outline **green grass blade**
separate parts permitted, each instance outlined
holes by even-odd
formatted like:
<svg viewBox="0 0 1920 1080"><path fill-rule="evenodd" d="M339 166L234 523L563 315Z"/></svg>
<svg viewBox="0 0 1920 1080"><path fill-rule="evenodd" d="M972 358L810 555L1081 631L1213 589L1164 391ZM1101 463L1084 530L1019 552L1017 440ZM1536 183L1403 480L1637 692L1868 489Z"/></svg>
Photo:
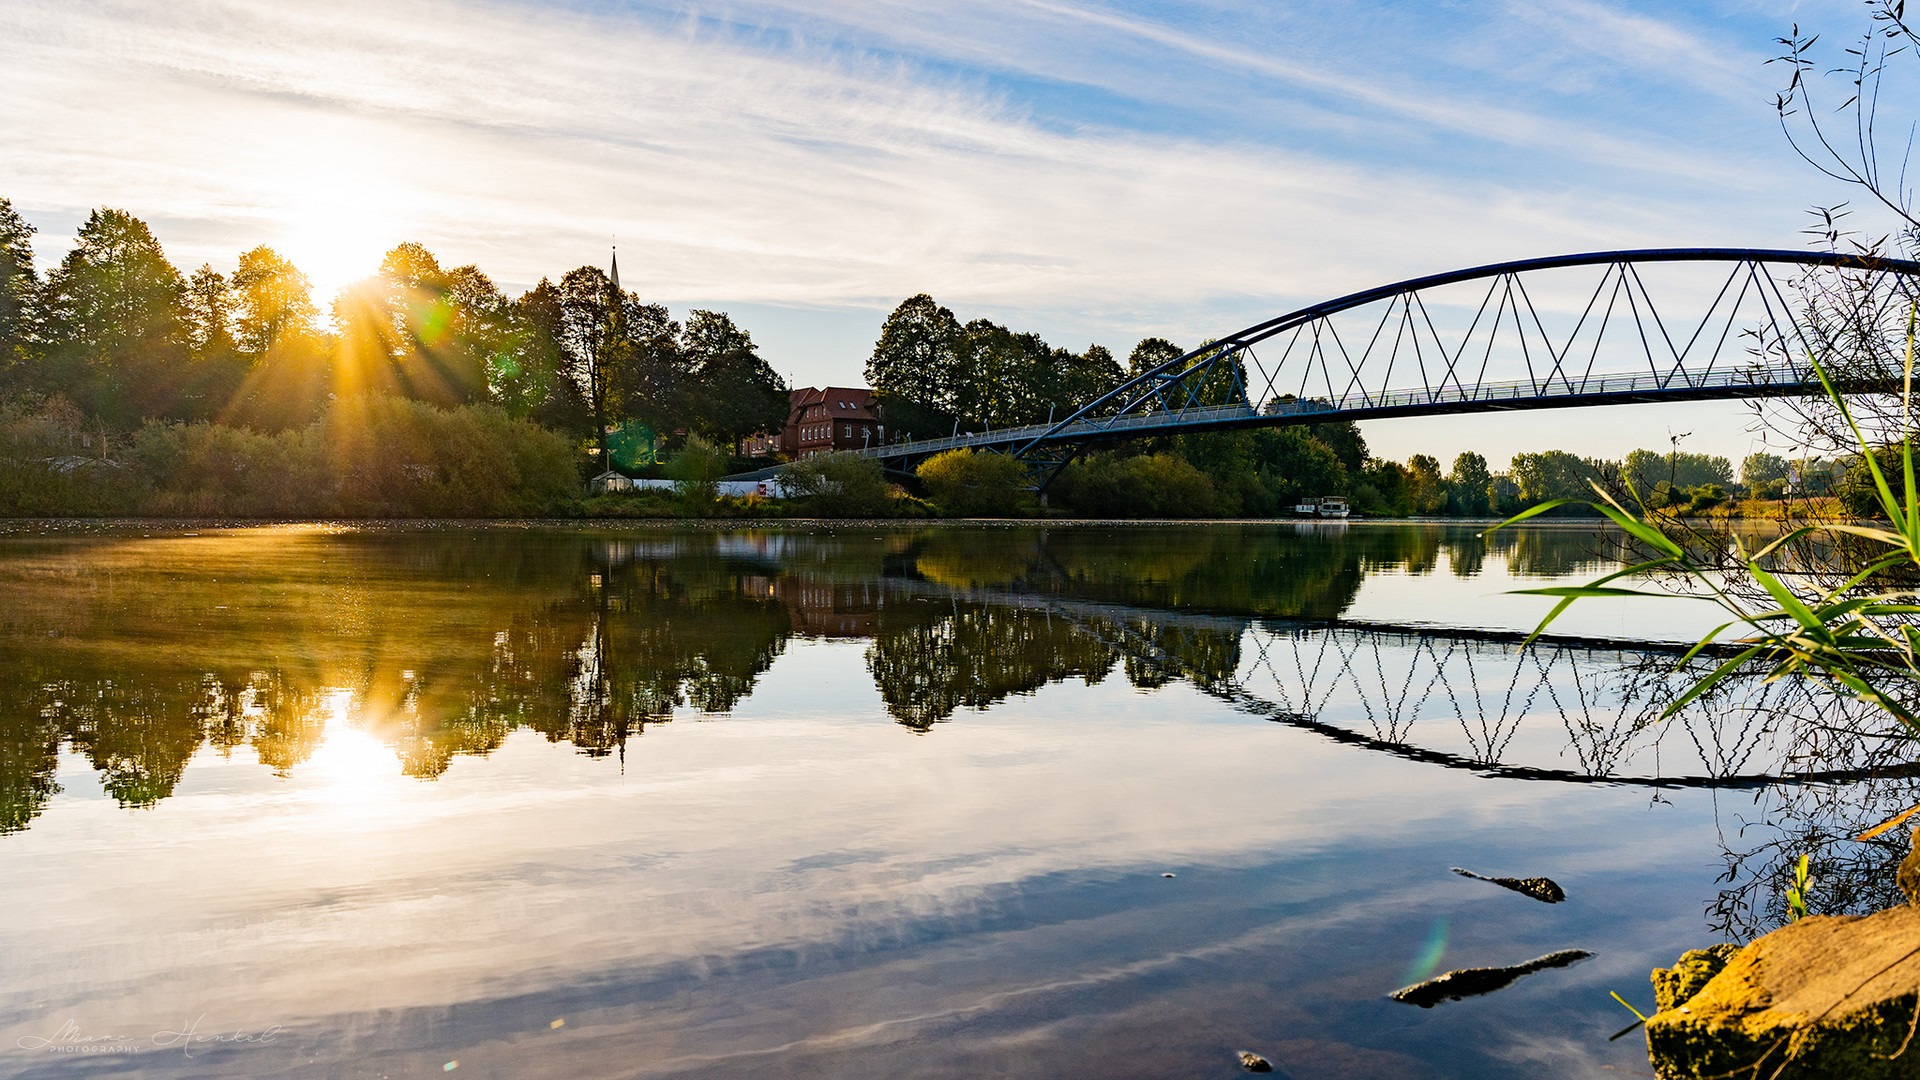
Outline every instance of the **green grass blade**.
<svg viewBox="0 0 1920 1080"><path fill-rule="evenodd" d="M1765 647L1761 645L1754 645L1736 654L1690 687L1661 714L1661 719L1666 719L1699 697L1736 670L1744 663L1763 651Z"/></svg>

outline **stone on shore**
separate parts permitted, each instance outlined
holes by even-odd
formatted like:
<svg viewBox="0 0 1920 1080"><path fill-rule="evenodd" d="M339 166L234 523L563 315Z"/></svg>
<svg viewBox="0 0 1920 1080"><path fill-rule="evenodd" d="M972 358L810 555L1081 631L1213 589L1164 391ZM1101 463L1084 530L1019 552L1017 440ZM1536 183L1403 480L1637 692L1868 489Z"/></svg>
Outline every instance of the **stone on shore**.
<svg viewBox="0 0 1920 1080"><path fill-rule="evenodd" d="M1765 936L1738 951L1701 985L1698 979L1720 961L1725 951L1699 950L1653 976L1661 1009L1647 1023L1648 1050L1657 1075L1665 1080L1751 1076L1763 1080L1920 1078L1920 1037L1915 1036L1916 1009L1920 1009L1920 908L1902 907L1866 916L1809 916Z"/></svg>
<svg viewBox="0 0 1920 1080"><path fill-rule="evenodd" d="M1685 1003L1696 994L1738 954L1741 947L1730 943L1722 943L1708 948L1685 952L1671 969L1656 969L1652 974L1657 1011L1669 1010Z"/></svg>

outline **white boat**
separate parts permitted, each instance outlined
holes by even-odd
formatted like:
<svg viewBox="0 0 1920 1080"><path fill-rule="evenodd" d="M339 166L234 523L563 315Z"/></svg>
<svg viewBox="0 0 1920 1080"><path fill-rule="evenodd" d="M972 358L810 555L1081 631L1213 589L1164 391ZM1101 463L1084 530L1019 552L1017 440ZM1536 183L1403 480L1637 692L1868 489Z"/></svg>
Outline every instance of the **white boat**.
<svg viewBox="0 0 1920 1080"><path fill-rule="evenodd" d="M1320 517L1331 518L1345 518L1349 516L1349 508L1345 498L1336 496L1325 496L1319 502L1317 512Z"/></svg>

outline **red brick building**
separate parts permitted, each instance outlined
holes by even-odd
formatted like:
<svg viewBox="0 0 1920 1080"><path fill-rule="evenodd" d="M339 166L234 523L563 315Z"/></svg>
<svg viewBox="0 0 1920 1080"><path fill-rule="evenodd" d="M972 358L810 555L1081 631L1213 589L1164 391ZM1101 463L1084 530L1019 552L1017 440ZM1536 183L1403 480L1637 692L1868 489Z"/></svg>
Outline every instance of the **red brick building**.
<svg viewBox="0 0 1920 1080"><path fill-rule="evenodd" d="M873 392L865 388L828 387L819 389L809 387L791 391L789 416L782 432L757 434L741 440L740 453L747 457L769 457L780 453L793 460L819 453L860 449L881 444L885 437Z"/></svg>

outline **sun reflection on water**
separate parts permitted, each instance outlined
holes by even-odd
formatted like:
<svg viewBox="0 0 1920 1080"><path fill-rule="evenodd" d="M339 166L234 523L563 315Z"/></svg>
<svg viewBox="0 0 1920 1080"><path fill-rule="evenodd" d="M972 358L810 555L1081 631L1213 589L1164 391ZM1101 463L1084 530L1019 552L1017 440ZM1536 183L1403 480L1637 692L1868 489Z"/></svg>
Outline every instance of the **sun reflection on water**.
<svg viewBox="0 0 1920 1080"><path fill-rule="evenodd" d="M390 800L395 790L403 786L404 777L397 752L358 723L362 719L359 699L352 689L340 688L327 691L321 706L326 716L323 739L301 771L315 800L349 809L371 810Z"/></svg>

